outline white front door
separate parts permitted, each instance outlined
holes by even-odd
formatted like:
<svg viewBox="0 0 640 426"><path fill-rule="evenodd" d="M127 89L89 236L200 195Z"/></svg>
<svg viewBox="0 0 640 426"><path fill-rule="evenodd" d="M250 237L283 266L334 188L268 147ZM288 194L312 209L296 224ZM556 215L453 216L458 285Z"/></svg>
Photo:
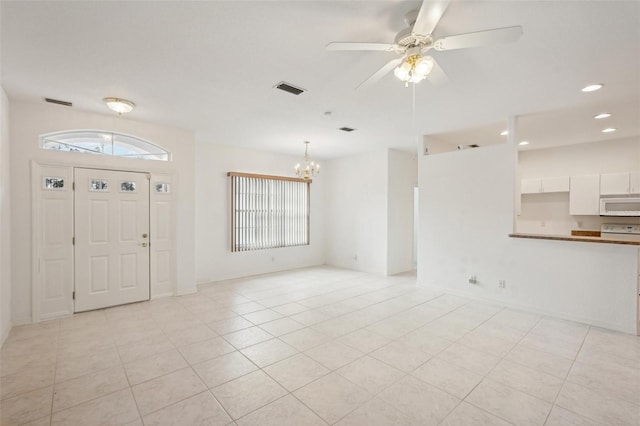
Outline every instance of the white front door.
<svg viewBox="0 0 640 426"><path fill-rule="evenodd" d="M143 173L75 168L75 175L75 306L74 311L79 312L145 300L149 299L150 292L149 279L149 186L148 174Z"/></svg>

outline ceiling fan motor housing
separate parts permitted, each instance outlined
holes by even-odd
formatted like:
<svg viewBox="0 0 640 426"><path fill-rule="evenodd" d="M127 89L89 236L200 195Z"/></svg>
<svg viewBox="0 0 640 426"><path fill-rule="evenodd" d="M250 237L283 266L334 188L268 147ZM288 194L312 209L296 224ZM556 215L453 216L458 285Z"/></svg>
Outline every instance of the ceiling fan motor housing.
<svg viewBox="0 0 640 426"><path fill-rule="evenodd" d="M409 48L417 46L424 47L430 47L433 43L433 38L429 35L423 35L412 33L412 27L403 30L399 32L395 38L395 43L406 48Z"/></svg>

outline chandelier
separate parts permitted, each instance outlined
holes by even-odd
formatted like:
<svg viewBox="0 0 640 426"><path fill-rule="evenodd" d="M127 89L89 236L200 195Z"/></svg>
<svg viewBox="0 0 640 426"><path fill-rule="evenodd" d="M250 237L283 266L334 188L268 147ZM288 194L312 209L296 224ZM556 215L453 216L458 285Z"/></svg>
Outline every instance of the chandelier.
<svg viewBox="0 0 640 426"><path fill-rule="evenodd" d="M296 176L305 180L308 180L316 176L320 173L320 168L319 164L315 164L313 161L309 161L308 153L308 149L309 141L305 141L304 167L302 167L298 164L296 164L295 169Z"/></svg>
<svg viewBox="0 0 640 426"><path fill-rule="evenodd" d="M405 87L407 87L409 82L416 83L421 81L429 75L434 66L434 59L430 56L423 56L418 53L413 53L404 58L403 62L394 69L394 75L399 79L405 83Z"/></svg>

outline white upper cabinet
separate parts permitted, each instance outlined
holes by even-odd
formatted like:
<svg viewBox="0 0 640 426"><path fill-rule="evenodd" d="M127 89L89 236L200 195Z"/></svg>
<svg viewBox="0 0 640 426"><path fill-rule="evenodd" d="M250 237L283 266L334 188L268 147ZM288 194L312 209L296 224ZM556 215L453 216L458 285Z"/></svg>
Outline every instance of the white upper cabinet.
<svg viewBox="0 0 640 426"><path fill-rule="evenodd" d="M600 195L622 195L640 193L640 172L625 172L621 173L616 173L602 174L600 177Z"/></svg>
<svg viewBox="0 0 640 426"><path fill-rule="evenodd" d="M600 195L599 191L600 175L582 175L580 176L572 176L570 182L570 200L569 205L570 215L599 215L599 199Z"/></svg>
<svg viewBox="0 0 640 426"><path fill-rule="evenodd" d="M570 180L569 176L561 176L557 177L536 179L522 179L521 184L521 194L553 193L554 192L568 192L570 189Z"/></svg>

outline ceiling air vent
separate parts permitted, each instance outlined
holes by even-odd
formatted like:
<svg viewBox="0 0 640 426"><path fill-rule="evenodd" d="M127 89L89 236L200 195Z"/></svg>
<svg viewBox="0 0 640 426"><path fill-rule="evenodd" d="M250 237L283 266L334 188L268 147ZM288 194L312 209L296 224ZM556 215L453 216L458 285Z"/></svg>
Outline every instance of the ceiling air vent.
<svg viewBox="0 0 640 426"><path fill-rule="evenodd" d="M345 132L351 132L355 130L356 130L356 129L348 127L342 127L338 129Z"/></svg>
<svg viewBox="0 0 640 426"><path fill-rule="evenodd" d="M285 82L281 82L274 86L276 88L295 95L299 95L307 90L297 87Z"/></svg>
<svg viewBox="0 0 640 426"><path fill-rule="evenodd" d="M72 106L72 102L65 101L49 98L45 98L46 103L47 102L71 107Z"/></svg>

